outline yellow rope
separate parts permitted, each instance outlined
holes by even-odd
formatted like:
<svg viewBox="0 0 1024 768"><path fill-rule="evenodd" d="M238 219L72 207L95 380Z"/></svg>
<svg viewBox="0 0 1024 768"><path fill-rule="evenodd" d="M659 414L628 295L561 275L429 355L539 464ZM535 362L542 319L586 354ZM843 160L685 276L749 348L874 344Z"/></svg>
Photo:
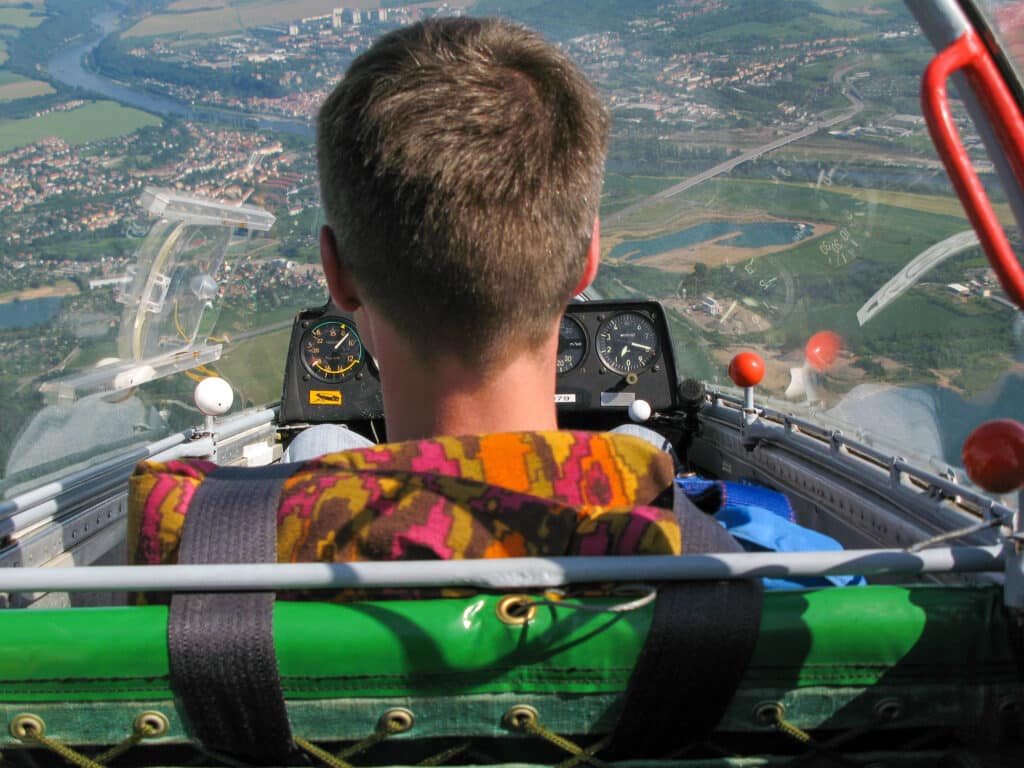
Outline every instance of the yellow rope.
<svg viewBox="0 0 1024 768"><path fill-rule="evenodd" d="M106 764L138 744L143 740L157 734L157 729L147 725L142 725L137 727L132 735L113 747L102 753L94 758L97 763Z"/></svg>
<svg viewBox="0 0 1024 768"><path fill-rule="evenodd" d="M97 763L104 764L116 758L140 742L144 737L142 734L136 733L104 752L96 756L94 759Z"/></svg>
<svg viewBox="0 0 1024 768"><path fill-rule="evenodd" d="M331 768L352 768L352 766L343 760L320 748L311 742L299 736L294 736L294 742L301 748Z"/></svg>
<svg viewBox="0 0 1024 768"><path fill-rule="evenodd" d="M573 766L585 761L596 768L610 768L608 764L594 757L591 752L595 752L607 745L608 739L604 739L586 750L568 739L548 729L535 720L527 720L522 727L526 732L544 739L575 756L566 763Z"/></svg>
<svg viewBox="0 0 1024 768"><path fill-rule="evenodd" d="M810 734L791 723L783 719L781 715L777 715L774 725L781 732L803 744L808 744L813 740Z"/></svg>
<svg viewBox="0 0 1024 768"><path fill-rule="evenodd" d="M468 749L471 743L467 741L461 744L452 747L438 754L420 761L416 766L440 766L452 758Z"/></svg>
<svg viewBox="0 0 1024 768"><path fill-rule="evenodd" d="M49 749L62 757L69 762L82 768L106 768L100 763L91 759L71 748L50 739L41 733L37 735L26 735L24 741L34 741Z"/></svg>
<svg viewBox="0 0 1024 768"><path fill-rule="evenodd" d="M346 760L353 756L369 749L391 735L402 731L403 729L395 725L389 721L379 728L370 736L338 752L335 756L341 760Z"/></svg>
<svg viewBox="0 0 1024 768"><path fill-rule="evenodd" d="M603 766L607 764L594 757L596 753L601 751L611 743L612 738L609 736L593 744L589 747L582 750L579 754L569 758L554 768L572 768L583 763L588 763L594 766Z"/></svg>

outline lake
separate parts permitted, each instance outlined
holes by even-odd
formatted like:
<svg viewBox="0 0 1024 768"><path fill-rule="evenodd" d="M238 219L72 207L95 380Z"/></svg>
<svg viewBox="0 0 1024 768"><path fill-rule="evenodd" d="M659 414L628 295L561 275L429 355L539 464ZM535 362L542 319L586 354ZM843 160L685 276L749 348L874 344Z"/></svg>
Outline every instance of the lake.
<svg viewBox="0 0 1024 768"><path fill-rule="evenodd" d="M24 328L47 323L59 313L63 301L62 297L44 297L35 299L0 303L0 329L11 329Z"/></svg>
<svg viewBox="0 0 1024 768"><path fill-rule="evenodd" d="M776 221L743 223L730 221L713 221L691 226L679 231L647 239L622 242L616 245L609 254L611 258L640 259L668 251L695 245L733 234L733 236L722 240L717 244L733 247L755 248L796 243L813 234L813 228L803 223L788 221Z"/></svg>

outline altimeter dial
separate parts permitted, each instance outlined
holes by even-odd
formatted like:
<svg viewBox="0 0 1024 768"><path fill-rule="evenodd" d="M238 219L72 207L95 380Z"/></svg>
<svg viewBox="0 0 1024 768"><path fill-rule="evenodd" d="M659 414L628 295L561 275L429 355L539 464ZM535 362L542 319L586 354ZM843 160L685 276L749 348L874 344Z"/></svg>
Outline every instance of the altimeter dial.
<svg viewBox="0 0 1024 768"><path fill-rule="evenodd" d="M304 366L311 375L321 381L335 383L345 381L356 373L363 361L364 351L361 339L355 329L348 323L339 319L327 319L318 323L304 333L301 343L301 358Z"/></svg>
<svg viewBox="0 0 1024 768"><path fill-rule="evenodd" d="M644 370L653 363L659 353L657 333L653 323L644 315L637 312L623 312L604 320L600 325L597 332L596 347L599 359L606 368L613 372L626 375Z"/></svg>
<svg viewBox="0 0 1024 768"><path fill-rule="evenodd" d="M557 351L556 366L558 375L565 374L573 370L581 364L586 356L587 350L587 335L579 321L567 315L563 315L560 325Z"/></svg>

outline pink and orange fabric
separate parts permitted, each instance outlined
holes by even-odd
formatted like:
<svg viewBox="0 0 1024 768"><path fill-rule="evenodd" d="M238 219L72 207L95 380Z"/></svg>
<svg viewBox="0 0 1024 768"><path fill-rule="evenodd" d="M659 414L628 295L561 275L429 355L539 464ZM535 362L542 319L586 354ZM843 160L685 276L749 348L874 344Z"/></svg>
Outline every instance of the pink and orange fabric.
<svg viewBox="0 0 1024 768"><path fill-rule="evenodd" d="M681 531L674 512L650 504L672 486L674 475L671 457L643 440L627 435L570 431L550 431L439 438L383 445L331 454L298 465L283 487L277 518L279 562L346 562L376 560L452 559L568 555L669 554L681 551ZM130 562L141 564L174 564L189 504L199 484L217 465L201 460L140 463L130 481L128 541Z"/></svg>

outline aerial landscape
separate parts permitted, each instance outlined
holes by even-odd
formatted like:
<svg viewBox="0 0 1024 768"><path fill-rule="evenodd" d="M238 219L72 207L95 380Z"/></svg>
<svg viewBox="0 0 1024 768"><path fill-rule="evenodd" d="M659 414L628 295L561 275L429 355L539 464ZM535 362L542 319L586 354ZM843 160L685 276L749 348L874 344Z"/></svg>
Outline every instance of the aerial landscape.
<svg viewBox="0 0 1024 768"><path fill-rule="evenodd" d="M232 382L240 408L279 399L290 320L299 309L325 302L316 249L321 216L311 127L318 106L356 55L380 33L437 14L503 14L531 25L566 48L597 84L614 118L602 208L602 265L595 288L602 296L655 298L668 309L680 375L723 384L729 358L742 348L760 352L769 363L763 392L784 402L793 371L810 367L814 388L788 394L793 403L828 408L866 385L926 388L948 409L950 430L961 430L971 407L1005 408L1021 375L1021 323L974 240L950 246L929 270L901 284L899 275L916 257L971 228L928 139L918 100L919 76L932 51L899 0L795 0L783 4L743 0L456 0L424 2L347 0L0 0L0 389L9 408L0 428L0 463L33 416L52 401L53 383L111 358L137 354L124 345L125 290L153 220L138 202L146 187L168 188L233 206L252 205L275 217L268 231L234 231L193 329L178 328L182 350L216 342L221 350L202 365ZM188 402L196 373L186 370L153 383L147 396L161 398L160 418L181 429L197 419ZM822 330L841 338L841 351L826 367L805 359L807 340ZM956 116L967 147L988 185L995 175L965 114L957 105ZM1004 223L1012 222L1008 204L996 195L993 206ZM892 299L869 310L870 299L885 285Z"/></svg>

